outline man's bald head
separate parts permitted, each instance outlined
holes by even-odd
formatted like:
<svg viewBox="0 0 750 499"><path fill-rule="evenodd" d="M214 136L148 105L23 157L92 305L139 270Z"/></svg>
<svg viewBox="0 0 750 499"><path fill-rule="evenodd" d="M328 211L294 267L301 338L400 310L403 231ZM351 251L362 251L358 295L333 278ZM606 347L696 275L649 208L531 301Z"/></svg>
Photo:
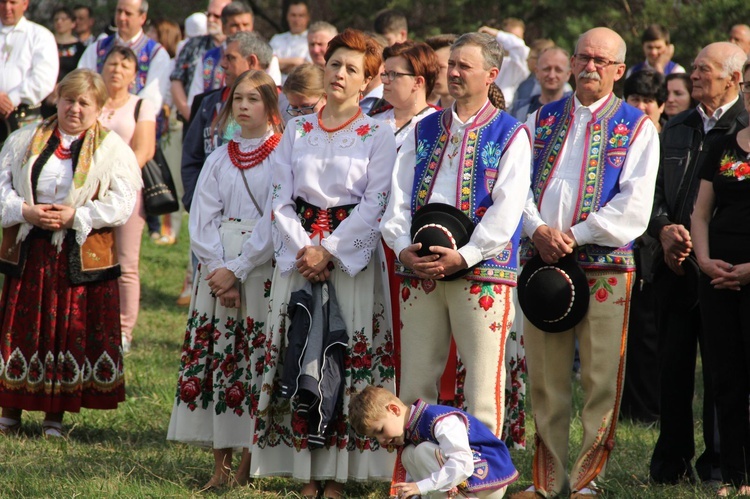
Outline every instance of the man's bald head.
<svg viewBox="0 0 750 499"><path fill-rule="evenodd" d="M603 27L596 27L582 34L577 41L575 53L571 60L576 83L576 95L584 106L588 106L612 93L616 81L623 77L625 70L624 58L626 54L626 46L622 37L611 29Z"/></svg>
<svg viewBox="0 0 750 499"><path fill-rule="evenodd" d="M738 46L743 50L746 55L750 55L750 26L743 24L739 24L732 27L729 33L729 42L730 42Z"/></svg>
<svg viewBox="0 0 750 499"><path fill-rule="evenodd" d="M743 50L735 44L728 42L717 42L708 45L702 49L694 61L691 76L693 84L692 96L704 106L705 110L712 112L735 99L738 93L738 85L742 78L741 71L747 57Z"/></svg>
<svg viewBox="0 0 750 499"><path fill-rule="evenodd" d="M596 27L598 28L593 28L580 35L575 48L575 53L578 53L578 47L582 40L589 38L595 39L600 44L605 43L614 50L617 63L625 61L627 47L625 41L617 32L605 27Z"/></svg>

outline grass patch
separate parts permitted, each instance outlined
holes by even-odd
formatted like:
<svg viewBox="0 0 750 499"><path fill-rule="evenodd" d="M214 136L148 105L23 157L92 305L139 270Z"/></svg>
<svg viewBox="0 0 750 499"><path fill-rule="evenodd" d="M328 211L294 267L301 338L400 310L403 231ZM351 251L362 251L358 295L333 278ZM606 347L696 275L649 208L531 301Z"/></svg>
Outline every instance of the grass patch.
<svg viewBox="0 0 750 499"><path fill-rule="evenodd" d="M40 437L42 414L24 412L24 427L19 437L0 438L0 497L17 498L46 497L98 497L149 498L198 496L198 487L210 479L213 463L212 453L195 447L167 442L165 438L174 397L181 345L184 337L186 309L174 305L184 276L188 252L185 227L178 245L160 248L144 237L141 255L142 296L140 316L135 330L132 353L125 360L127 399L116 411L83 410L80 414L66 414L64 427L70 431L68 440L51 442ZM606 497L627 498L708 498L714 496L713 490L698 485L658 486L648 484L648 464L658 433L656 427L623 422L618 425L617 445L609 462L606 483ZM268 478L255 481L250 487L230 490L221 495L228 497L294 498L301 485L292 479ZM348 483L345 490L349 498L386 498L388 491L386 483ZM510 451L522 478L510 487L509 492L521 491L530 485L532 455L529 451ZM576 385L573 423L571 430L571 463L580 445L580 425L581 389ZM527 431L531 446L534 430L529 413ZM699 420L696 424L696 447L701 446ZM696 415L702 402L696 399Z"/></svg>

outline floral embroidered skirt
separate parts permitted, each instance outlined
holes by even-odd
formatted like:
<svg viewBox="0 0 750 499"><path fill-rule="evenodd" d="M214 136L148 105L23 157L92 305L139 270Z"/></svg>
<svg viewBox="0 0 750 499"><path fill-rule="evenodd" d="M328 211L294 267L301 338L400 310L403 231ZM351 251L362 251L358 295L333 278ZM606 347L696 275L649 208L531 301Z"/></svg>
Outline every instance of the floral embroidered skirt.
<svg viewBox="0 0 750 499"><path fill-rule="evenodd" d="M352 278L338 267L331 272L331 278L349 337L345 360L344 394L336 416L328 427L325 448L309 451L307 436L307 420L297 416L296 401L282 398L279 386L285 359L286 333L288 322L286 311L291 293L301 288L306 281L296 270L284 277L276 268L270 306L263 380L253 443L251 473L256 476L290 476L304 481L333 479L337 481L378 479L390 481L395 461L395 450L380 447L376 440L364 438L355 434L348 421L348 405L353 390L360 390L370 384L383 387L395 392L394 342L392 336L387 274L382 248L380 244L369 265Z"/></svg>
<svg viewBox="0 0 750 499"><path fill-rule="evenodd" d="M114 409L125 397L120 328L118 283L116 279L81 285L71 285L69 280L67 243L63 244L61 252L45 238L30 239L26 263L20 278L6 276L0 302L0 406L53 413L62 412L79 412L81 407L96 409Z"/></svg>
<svg viewBox="0 0 750 499"><path fill-rule="evenodd" d="M266 320L273 265L269 262L252 271L240 288L241 308L226 308L213 296L206 280L207 271L200 265L193 281L193 292L181 356L177 388L167 439L218 449L250 447L252 434L254 413L259 399L260 375L263 367ZM254 224L234 220L223 222L220 231L226 260L235 258L241 251L243 242L250 236Z"/></svg>

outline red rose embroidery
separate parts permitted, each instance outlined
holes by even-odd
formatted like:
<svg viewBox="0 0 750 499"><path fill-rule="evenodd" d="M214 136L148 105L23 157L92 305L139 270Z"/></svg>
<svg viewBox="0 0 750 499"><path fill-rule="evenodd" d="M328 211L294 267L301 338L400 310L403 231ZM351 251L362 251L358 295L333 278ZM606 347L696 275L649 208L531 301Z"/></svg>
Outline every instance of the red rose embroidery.
<svg viewBox="0 0 750 499"><path fill-rule="evenodd" d="M470 288L470 293L473 294L479 294L481 291L481 285L476 283L473 283Z"/></svg>
<svg viewBox="0 0 750 499"><path fill-rule="evenodd" d="M245 398L245 390L241 382L237 381L227 390L225 398L227 406L230 408L235 408L240 406L243 402Z"/></svg>
<svg viewBox="0 0 750 499"><path fill-rule="evenodd" d="M199 394L201 390L200 386L200 382L198 378L194 376L184 381L183 382L180 387L180 399L184 402L190 402L194 401Z"/></svg>
<svg viewBox="0 0 750 499"><path fill-rule="evenodd" d="M622 123L616 125L614 131L614 133L620 135L624 135L628 134L629 131L626 125Z"/></svg>
<svg viewBox="0 0 750 499"><path fill-rule="evenodd" d="M493 298L488 295L486 295L479 298L479 303L480 307L486 311L488 311L492 306L494 302Z"/></svg>
<svg viewBox="0 0 750 499"><path fill-rule="evenodd" d="M741 163L737 169L736 171L738 177L744 177L749 175L750 173L750 164L746 163Z"/></svg>
<svg viewBox="0 0 750 499"><path fill-rule="evenodd" d="M303 125L303 129L305 133L308 133L312 131L313 129L314 128L312 123L310 122L305 122Z"/></svg>
<svg viewBox="0 0 750 499"><path fill-rule="evenodd" d="M228 377L237 369L236 356L232 354L228 354L224 360L221 364L221 370L226 377Z"/></svg>
<svg viewBox="0 0 750 499"><path fill-rule="evenodd" d="M367 135L370 131L370 125L368 124L364 124L359 127L356 130L357 135L361 137Z"/></svg>

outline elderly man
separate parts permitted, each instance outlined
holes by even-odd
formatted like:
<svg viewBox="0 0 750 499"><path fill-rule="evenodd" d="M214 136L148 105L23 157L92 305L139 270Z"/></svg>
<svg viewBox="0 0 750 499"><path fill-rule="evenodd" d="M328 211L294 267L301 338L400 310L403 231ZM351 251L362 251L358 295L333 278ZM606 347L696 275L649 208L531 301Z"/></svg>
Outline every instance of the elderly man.
<svg viewBox="0 0 750 499"><path fill-rule="evenodd" d="M729 36L729 42L730 42L738 46L743 50L745 54L750 55L750 26L743 24L739 24L733 26L730 31Z"/></svg>
<svg viewBox="0 0 750 499"><path fill-rule="evenodd" d="M307 35L309 58L311 62L321 67L325 66L325 54L330 40L338 34L336 27L331 24L324 21L318 21L310 25Z"/></svg>
<svg viewBox="0 0 750 499"><path fill-rule="evenodd" d="M511 297L516 281L516 266L521 216L529 184L530 146L528 131L517 120L495 108L488 99L488 89L498 74L503 58L502 50L493 37L485 34L470 33L460 36L452 46L448 64L448 88L455 101L453 106L419 121L413 138L402 145L394 171L391 198L381 224L384 239L398 256L397 273L401 274L401 396L407 400L423 399L431 404L438 400L437 385L449 354L451 335L466 367L465 396L468 410L498 435L503 427L505 373L504 364L504 345L514 314ZM410 229L415 214L434 203L443 203L457 208L467 215L474 227L469 243L457 249L430 246L431 255L419 257L420 243L412 244ZM440 280L463 269L472 269L464 277L453 280Z"/></svg>
<svg viewBox="0 0 750 499"><path fill-rule="evenodd" d="M120 45L130 47L135 53L139 62L133 92L142 97L151 100L157 109L161 109L163 98L169 91L170 58L166 50L157 42L146 36L142 29L146 21L149 6L147 0L118 0L115 17L115 23L117 27L117 34L111 35L98 41L87 48L79 62L78 67L91 69L101 73L106 56L114 45Z"/></svg>
<svg viewBox="0 0 750 499"><path fill-rule="evenodd" d="M226 79L226 86L202 95L202 100L193 107L194 115L184 141L182 163L182 178L185 192L183 199L184 208L189 212L196 183L204 162L211 152L224 143L225 137L220 136L211 125L225 104L228 96L228 88L232 86L236 78L245 71L252 69L266 71L272 58L272 49L262 37L254 32L241 31L227 37L226 46L223 52L221 63ZM235 130L227 130L227 136L231 137Z"/></svg>
<svg viewBox="0 0 750 499"><path fill-rule="evenodd" d="M511 112L517 119L525 121L529 115L544 105L558 100L572 93L565 90L571 75L570 57L567 51L558 47L552 47L542 51L534 67L536 78L540 85L541 93L523 101L516 101Z"/></svg>
<svg viewBox="0 0 750 499"><path fill-rule="evenodd" d="M696 462L696 470L701 480L722 480L718 470L719 442L715 439L714 410L710 356L705 353L698 302L698 272L692 249L690 233L690 218L700 182L699 175L703 163L724 137L747 125L749 119L737 92L746 53L739 47L726 41L707 45L695 59L691 76L693 83L692 95L699 103L697 108L681 113L668 122L663 132L662 155L649 234L660 242L665 256L654 261L654 285L657 296L657 322L659 333L660 383L663 388L660 399L661 415L660 435L653 453L650 470L652 479L659 483L673 483L692 476L692 461L695 451L692 407L697 344L701 346L704 386L703 436L706 450Z"/></svg>
<svg viewBox="0 0 750 499"><path fill-rule="evenodd" d="M522 259L539 255L546 264L556 263L563 256L573 253L586 275L593 297L581 322L566 331L550 334L538 328L527 318L523 325L536 432L536 445L533 469L534 485L520 497L542 495L548 497L572 491L572 497L596 496L599 492L593 480L603 474L614 442L619 400L624 371L627 334L627 313L635 268L631 242L645 231L648 222L658 164L659 142L655 127L643 113L614 96L613 86L625 73L626 44L618 34L607 28L594 28L581 35L571 60L576 82L576 94L544 106L529 118L526 125L533 131L534 151L532 182L524 212L524 233L529 236L522 245ZM571 375L576 339L579 345L584 403L581 416L583 427L582 447L569 475L567 465L572 396Z"/></svg>
<svg viewBox="0 0 750 499"><path fill-rule="evenodd" d="M176 59L174 69L170 76L172 97L177 110L188 121L190 117L190 107L187 100L187 92L191 85L196 67L208 50L220 46L227 36L223 33L221 16L223 8L230 3L230 0L210 0L206 12L208 34L190 39L182 49Z"/></svg>
<svg viewBox="0 0 750 499"><path fill-rule="evenodd" d="M27 122L40 118L40 103L54 89L59 67L56 42L51 32L45 28L26 19L24 15L28 7L28 0L0 0L0 146L9 134Z"/></svg>

